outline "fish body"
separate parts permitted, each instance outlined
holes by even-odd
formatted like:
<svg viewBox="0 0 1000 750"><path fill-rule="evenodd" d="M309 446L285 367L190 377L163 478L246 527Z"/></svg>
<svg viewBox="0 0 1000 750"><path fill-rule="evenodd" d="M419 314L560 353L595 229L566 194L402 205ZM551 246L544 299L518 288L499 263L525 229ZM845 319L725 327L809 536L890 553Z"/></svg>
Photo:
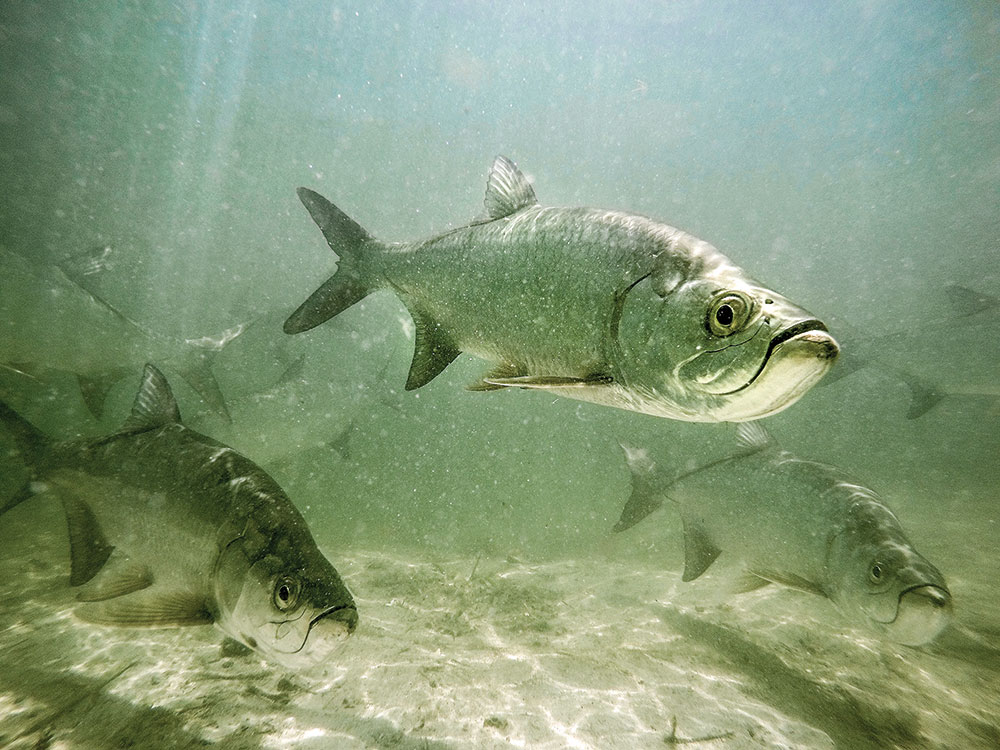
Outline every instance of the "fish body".
<svg viewBox="0 0 1000 750"><path fill-rule="evenodd" d="M10 431L32 478L17 495L0 508L0 513L35 494L51 493L58 497L66 513L71 550L71 585L79 588L77 614L84 620L102 624L140 627L215 623L224 633L290 669L320 663L357 626L356 604L333 566L319 550L305 522L281 488L260 468L232 449L184 426L165 378L149 364L131 414L120 432L93 440L50 442L8 407L0 403L0 420Z"/></svg>
<svg viewBox="0 0 1000 750"><path fill-rule="evenodd" d="M113 385L130 373L140 370L146 361L155 361L176 370L216 413L229 418L225 401L210 367L213 357L243 331L239 326L212 337L180 341L148 330L87 289L57 266L33 263L19 254L0 248L0 363L10 370L34 377L44 377L49 371L68 372L76 376L85 402L95 417L101 418L105 397Z"/></svg>
<svg viewBox="0 0 1000 750"><path fill-rule="evenodd" d="M596 209L540 207L526 178L507 158L498 157L489 176L483 218L423 242L386 244L378 241L331 203L311 190L300 188L298 194L340 260L337 272L287 319L284 331L297 334L330 319L380 287L394 290L415 320L415 350L406 385L410 391L429 382L463 351L490 361L494 367L469 388L480 391L516 387L543 389L553 394L686 421L742 421L774 414L795 402L831 367L839 348L820 320L749 277L712 246L674 227L634 214Z"/></svg>
<svg viewBox="0 0 1000 750"><path fill-rule="evenodd" d="M917 645L931 641L950 620L951 595L940 571L913 548L894 513L875 492L852 479L840 468L796 457L778 447L758 423L740 424L741 452L680 474L661 471L643 450L625 449L632 478L632 494L615 529L628 529L668 499L677 505L683 522L685 559L683 581L697 579L719 558L738 561L746 573L746 590L775 582L829 598L841 609L904 644Z"/></svg>

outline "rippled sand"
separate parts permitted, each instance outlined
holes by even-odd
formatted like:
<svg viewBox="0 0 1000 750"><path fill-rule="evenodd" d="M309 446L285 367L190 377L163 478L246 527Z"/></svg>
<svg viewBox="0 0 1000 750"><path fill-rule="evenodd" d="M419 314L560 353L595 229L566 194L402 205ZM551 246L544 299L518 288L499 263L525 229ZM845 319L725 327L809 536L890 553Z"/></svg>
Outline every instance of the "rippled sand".
<svg viewBox="0 0 1000 750"><path fill-rule="evenodd" d="M533 563L516 559L444 559L361 550L340 551L333 557L359 602L360 628L324 670L292 675L249 654L230 653L215 628L147 630L108 629L80 623L73 616L64 537L55 531L37 535L35 518L21 507L0 522L0 746L16 748L190 747L255 748L652 748L685 745L702 748L997 747L1000 662L991 633L960 625L929 650L894 647L850 628L830 605L801 593L774 589L726 600L708 594L711 587L681 584L677 573L606 560ZM58 522L58 513L51 507L38 515Z"/></svg>

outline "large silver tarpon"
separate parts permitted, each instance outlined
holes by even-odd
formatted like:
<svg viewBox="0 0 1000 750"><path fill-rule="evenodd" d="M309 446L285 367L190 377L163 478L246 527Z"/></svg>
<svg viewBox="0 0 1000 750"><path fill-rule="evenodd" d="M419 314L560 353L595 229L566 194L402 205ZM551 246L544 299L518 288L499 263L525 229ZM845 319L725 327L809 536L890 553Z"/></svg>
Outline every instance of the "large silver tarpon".
<svg viewBox="0 0 1000 750"><path fill-rule="evenodd" d="M339 258L338 271L286 320L284 331L295 334L315 327L379 289L392 289L407 307L415 323L415 350L405 388L412 390L428 383L464 350L493 363L493 368L469 388L483 390L517 387L544 389L554 394L685 421L745 421L771 415L793 404L829 370L839 349L821 321L777 293L752 280L712 246L676 228L631 213L583 208L540 207L528 179L508 159L498 156L488 178L484 218L420 243L380 243L324 197L303 187L297 193Z"/></svg>
<svg viewBox="0 0 1000 750"><path fill-rule="evenodd" d="M71 553L71 585L79 587L77 614L85 620L101 624L139 627L215 623L224 633L290 669L321 663L355 628L358 614L353 600L334 567L318 549L301 515L278 485L265 472L237 452L182 425L176 403L162 374L149 364L130 416L119 432L96 440L52 442L0 401L0 422L14 438L15 449L27 466L30 477L19 493L0 503L0 514L36 494L51 493L61 501L67 518Z"/></svg>
<svg viewBox="0 0 1000 750"><path fill-rule="evenodd" d="M632 477L632 493L614 530L626 530L670 499L680 510L684 531L684 582L698 578L718 559L736 562L744 569L743 590L775 582L829 598L846 613L905 645L920 645L933 639L950 621L951 595L939 570L912 547L893 512L877 494L833 466L803 459L779 448L759 423L746 423L738 427L742 449L735 454L679 473L659 468L646 452L626 447L626 457Z"/></svg>

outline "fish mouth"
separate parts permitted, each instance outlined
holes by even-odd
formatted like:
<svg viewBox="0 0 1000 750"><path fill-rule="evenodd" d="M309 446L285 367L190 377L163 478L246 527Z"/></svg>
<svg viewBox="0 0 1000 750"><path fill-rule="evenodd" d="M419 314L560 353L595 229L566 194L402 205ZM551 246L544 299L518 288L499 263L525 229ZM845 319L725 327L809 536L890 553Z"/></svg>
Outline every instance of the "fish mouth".
<svg viewBox="0 0 1000 750"><path fill-rule="evenodd" d="M810 388L829 368L839 352L839 347L822 322L816 319L809 319L792 325L777 333L770 341L761 362L760 366L747 382L732 390L718 395L727 396L737 394L753 386L767 370L787 363L795 367L812 363L812 367L802 376L802 382L798 388L794 389L796 398Z"/></svg>
<svg viewBox="0 0 1000 750"><path fill-rule="evenodd" d="M934 584L919 584L904 590L900 595L895 618L886 624L891 638L902 645L914 646L924 645L934 639L949 623L952 615L952 598L950 592L946 589Z"/></svg>
<svg viewBox="0 0 1000 750"><path fill-rule="evenodd" d="M310 619L298 646L293 649L282 649L275 642L257 640L242 634L241 640L286 667L293 670L310 669L322 663L332 655L357 627L358 617L356 606L352 603L332 606L321 611ZM280 627L302 620L306 613L304 610L297 618L276 624Z"/></svg>
<svg viewBox="0 0 1000 750"><path fill-rule="evenodd" d="M779 332L771 341L765 359L779 346L800 336L812 343L817 343L828 350L817 355L824 354L824 358L834 358L839 350L836 344L829 335L826 325L816 319L811 319L794 324ZM814 334L810 339L809 334ZM815 334L827 334L822 336Z"/></svg>
<svg viewBox="0 0 1000 750"><path fill-rule="evenodd" d="M322 611L310 620L304 636L298 648L281 652L287 655L297 654L302 655L310 645L315 648L316 644L326 643L332 645L344 640L353 633L357 626L358 620L357 610L355 604L332 606ZM294 619L282 624L293 623ZM301 615L295 620L301 619Z"/></svg>
<svg viewBox="0 0 1000 750"><path fill-rule="evenodd" d="M310 637L315 630L322 639L331 639L337 641L344 640L354 632L358 623L358 613L355 605L337 605L324 610L312 619L302 646L304 648Z"/></svg>

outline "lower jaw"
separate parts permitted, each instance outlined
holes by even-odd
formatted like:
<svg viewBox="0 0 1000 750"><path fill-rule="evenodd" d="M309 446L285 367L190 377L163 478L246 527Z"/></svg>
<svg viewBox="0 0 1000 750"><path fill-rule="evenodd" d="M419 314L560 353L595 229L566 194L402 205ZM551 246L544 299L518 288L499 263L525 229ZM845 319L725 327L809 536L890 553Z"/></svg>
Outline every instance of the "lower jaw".
<svg viewBox="0 0 1000 750"><path fill-rule="evenodd" d="M833 361L828 359L812 358L797 366L787 356L778 361L768 360L759 373L744 386L724 393L708 394L724 403L716 410L718 421L748 421L773 415L793 405L818 383L831 367ZM784 386L780 388L767 388L777 380ZM783 377L782 368L790 371Z"/></svg>
<svg viewBox="0 0 1000 750"><path fill-rule="evenodd" d="M929 643L947 626L951 619L951 609L950 600L944 604L936 604L931 598L920 594L907 593L902 596L898 605L896 618L891 622L885 624L889 637L895 641L904 645L917 646Z"/></svg>

